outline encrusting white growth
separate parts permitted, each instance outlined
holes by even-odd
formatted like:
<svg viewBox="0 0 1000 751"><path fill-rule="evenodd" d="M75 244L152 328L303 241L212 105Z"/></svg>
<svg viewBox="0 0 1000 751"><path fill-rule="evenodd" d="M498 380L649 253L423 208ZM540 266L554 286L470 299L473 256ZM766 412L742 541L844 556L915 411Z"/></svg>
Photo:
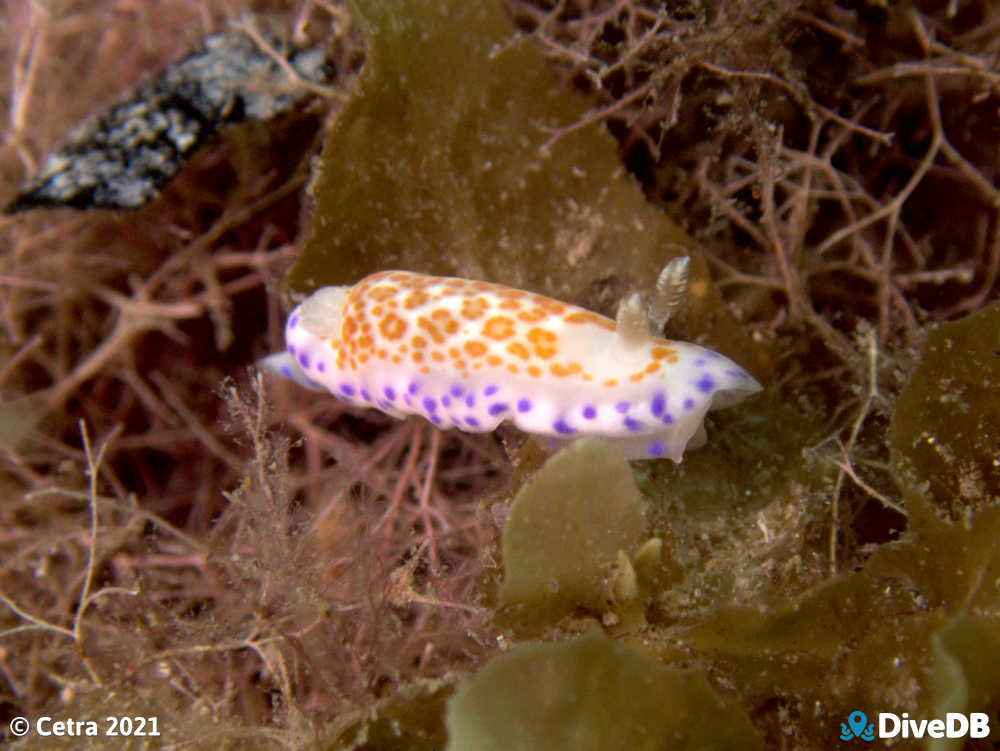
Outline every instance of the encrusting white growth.
<svg viewBox="0 0 1000 751"><path fill-rule="evenodd" d="M703 418L709 410L732 405L761 390L759 383L736 363L713 351L690 343L664 340L650 335L638 298L627 300L619 311L619 325L598 314L536 294L490 283L389 270L366 277L351 287L326 287L317 291L294 310L286 325L287 352L265 358L261 364L314 389L326 389L351 404L374 407L399 418L417 413L439 426L474 432L491 431L507 419L524 431L557 443L583 436L598 436L617 443L629 459L668 457L680 463L685 448L704 440ZM667 308L663 321L679 305L675 299Z"/></svg>

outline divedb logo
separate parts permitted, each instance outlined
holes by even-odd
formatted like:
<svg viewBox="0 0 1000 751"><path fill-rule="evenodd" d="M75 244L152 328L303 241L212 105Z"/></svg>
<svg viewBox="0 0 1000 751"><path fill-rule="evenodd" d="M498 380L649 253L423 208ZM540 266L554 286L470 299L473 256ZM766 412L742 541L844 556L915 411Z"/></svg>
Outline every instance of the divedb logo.
<svg viewBox="0 0 1000 751"><path fill-rule="evenodd" d="M846 722L840 723L841 727L840 740L846 741L858 739L871 742L876 737L884 739L901 738L907 739L940 738L984 738L990 735L989 715L985 713L947 713L944 718L914 720L905 712L900 715L892 713L878 713L876 734L876 723L871 723L864 712L855 709L848 717Z"/></svg>

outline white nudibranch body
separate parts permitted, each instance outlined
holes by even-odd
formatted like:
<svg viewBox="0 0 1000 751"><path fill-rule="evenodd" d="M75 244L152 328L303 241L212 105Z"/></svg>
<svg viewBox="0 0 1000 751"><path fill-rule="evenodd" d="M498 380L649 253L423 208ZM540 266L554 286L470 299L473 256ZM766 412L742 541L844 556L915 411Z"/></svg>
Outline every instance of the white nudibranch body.
<svg viewBox="0 0 1000 751"><path fill-rule="evenodd" d="M313 388L324 388L353 405L374 407L398 418L417 413L439 426L474 432L493 431L503 419L534 435L561 442L585 436L601 437L618 444L629 459L667 457L680 463L685 448L704 441L703 419L709 410L730 406L761 390L760 384L740 366L718 353L690 343L619 334L613 321L590 311L539 295L495 284L391 270L366 277L352 287L326 287L315 292L292 312L286 326L287 352L264 359L264 365Z"/></svg>

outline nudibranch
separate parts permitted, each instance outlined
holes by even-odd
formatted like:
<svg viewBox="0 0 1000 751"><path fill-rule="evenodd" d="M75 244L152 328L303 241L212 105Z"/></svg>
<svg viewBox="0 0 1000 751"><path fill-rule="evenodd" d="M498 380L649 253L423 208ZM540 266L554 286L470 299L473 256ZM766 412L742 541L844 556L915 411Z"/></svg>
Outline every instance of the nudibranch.
<svg viewBox="0 0 1000 751"><path fill-rule="evenodd" d="M623 323L626 317L619 313L619 323L574 305L497 284L402 271L386 271L367 276L353 286L319 288L293 311L286 324L287 352L265 358L264 365L311 388L324 388L350 404L375 408L399 418L417 413L438 426L473 432L492 431L505 419L531 434L558 444L584 436L600 436L619 445L626 456L638 460L665 456L679 463L686 447L704 442L703 420L708 410L730 406L761 389L755 378L728 358L698 345L658 338Z"/></svg>

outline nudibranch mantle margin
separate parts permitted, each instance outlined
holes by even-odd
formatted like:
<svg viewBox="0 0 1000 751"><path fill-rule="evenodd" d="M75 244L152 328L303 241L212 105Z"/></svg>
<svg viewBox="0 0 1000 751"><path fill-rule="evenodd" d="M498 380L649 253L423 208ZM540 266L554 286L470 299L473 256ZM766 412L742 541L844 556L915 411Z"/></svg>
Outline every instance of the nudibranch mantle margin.
<svg viewBox="0 0 1000 751"><path fill-rule="evenodd" d="M507 419L526 432L558 444L585 436L598 436L617 444L630 459L666 457L680 463L685 449L704 443L703 419L709 410L731 406L762 389L748 372L723 355L691 343L620 334L612 320L580 307L498 284L402 271L383 271L364 278L351 287L322 287L299 305L288 318L285 333L288 351L265 358L262 364L312 389L325 389L352 405L373 407L396 417L419 414L438 426L472 432L491 431Z"/></svg>

